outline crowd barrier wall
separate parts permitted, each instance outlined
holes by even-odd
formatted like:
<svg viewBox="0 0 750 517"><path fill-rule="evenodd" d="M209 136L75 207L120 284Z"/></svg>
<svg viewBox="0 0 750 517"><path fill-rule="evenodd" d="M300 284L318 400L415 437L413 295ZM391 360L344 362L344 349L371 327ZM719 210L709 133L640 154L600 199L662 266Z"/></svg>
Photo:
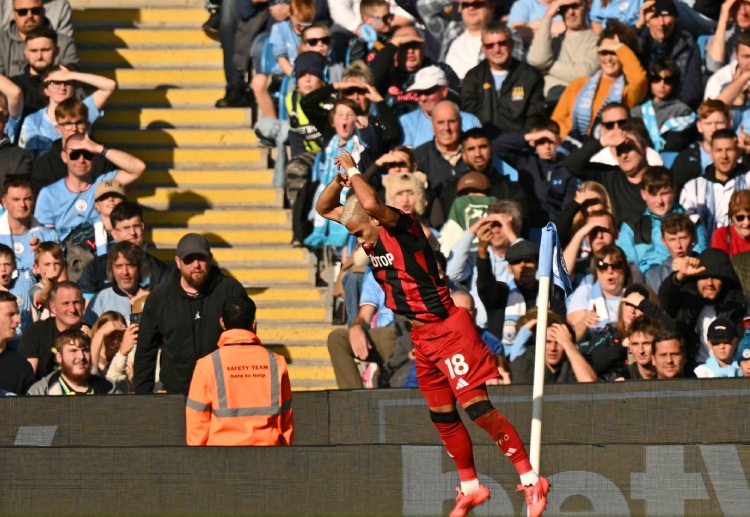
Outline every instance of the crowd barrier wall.
<svg viewBox="0 0 750 517"><path fill-rule="evenodd" d="M184 397L152 396L9 398L0 400L0 516L217 516L221 515L324 516L439 516L450 512L458 480L452 462L440 444L419 393L412 390L294 393L296 445L290 448L184 448ZM554 386L546 387L541 470L553 484L546 516L749 516L750 508L750 381L741 379ZM517 474L485 434L472 430L479 479L492 489L492 500L475 511L475 515L523 515L523 498L516 492ZM530 433L531 387L491 387L491 399L516 425L525 441Z"/></svg>

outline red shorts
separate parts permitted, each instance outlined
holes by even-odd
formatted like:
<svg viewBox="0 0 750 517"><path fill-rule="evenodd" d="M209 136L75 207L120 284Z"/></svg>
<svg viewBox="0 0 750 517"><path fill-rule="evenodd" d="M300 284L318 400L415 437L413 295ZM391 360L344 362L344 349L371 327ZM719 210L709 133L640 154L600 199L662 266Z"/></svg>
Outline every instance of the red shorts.
<svg viewBox="0 0 750 517"><path fill-rule="evenodd" d="M415 349L416 359L416 369L419 387L430 407L437 407L454 403L464 393L484 384L488 380L498 377L498 371L490 352L482 341L469 312L462 308L455 308L447 319L438 323L432 323L412 328L411 337Z"/></svg>

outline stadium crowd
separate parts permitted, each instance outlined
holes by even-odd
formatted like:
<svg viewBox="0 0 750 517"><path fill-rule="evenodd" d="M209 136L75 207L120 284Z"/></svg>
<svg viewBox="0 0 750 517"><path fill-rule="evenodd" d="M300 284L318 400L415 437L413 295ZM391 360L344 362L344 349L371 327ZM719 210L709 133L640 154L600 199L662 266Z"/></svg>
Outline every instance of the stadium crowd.
<svg viewBox="0 0 750 517"><path fill-rule="evenodd" d="M571 296L553 292L546 341L547 382L582 382L685 377L732 377L750 374L750 336L742 341L750 292L750 175L750 109L750 1L654 0L627 2L608 0L474 0L358 1L271 0L268 4L226 0L213 9L207 28L217 21L224 49L227 92L217 107L257 104L263 115L254 127L260 138L279 150L274 184L284 187L293 213L293 245L317 249L342 265L333 290L345 308L347 328L333 331L327 341L339 388L416 386L409 322L392 314L370 271L370 260L347 230L312 210L323 188L335 178L335 159L346 150L386 203L416 215L444 265L443 271L457 302L471 311L488 347L495 355L502 382L532 382L540 233L549 220L557 225L575 289ZM239 16L228 22L228 8Z"/></svg>
<svg viewBox="0 0 750 517"><path fill-rule="evenodd" d="M750 2L687 0L608 1L564 0L360 0L225 0L207 5L212 14L204 29L220 33L228 89L218 108L256 104L262 115L254 129L265 142L279 149L274 182L284 189L293 214L293 245L318 249L342 265L333 292L344 301L347 326L330 334L329 349L339 388L416 386L408 321L392 314L372 276L368 257L346 229L317 215L311 207L336 172L335 159L344 150L352 154L363 174L389 205L417 216L435 251L456 304L470 311L497 363L500 383L532 382L540 232L549 220L556 222L575 291L552 293L546 342L547 382L580 382L750 375L750 336L743 337L750 292L750 132ZM13 394L188 393L195 363L215 351L222 335L221 312L225 300L247 296L239 282L220 273L205 238L191 233L180 239L174 263L164 263L146 249L142 207L125 199L126 188L138 181L147 167L139 158L97 142L91 131L117 86L111 79L79 71L68 0L3 0L0 37L0 168L3 212L0 218L0 391Z"/></svg>

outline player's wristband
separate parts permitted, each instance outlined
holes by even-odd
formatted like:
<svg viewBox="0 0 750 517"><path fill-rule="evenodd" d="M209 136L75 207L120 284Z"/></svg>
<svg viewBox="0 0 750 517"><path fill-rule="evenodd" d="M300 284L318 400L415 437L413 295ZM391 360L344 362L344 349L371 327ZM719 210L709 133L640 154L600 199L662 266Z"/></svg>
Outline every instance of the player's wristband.
<svg viewBox="0 0 750 517"><path fill-rule="evenodd" d="M351 167L347 170L347 174L349 178L351 178L356 175L360 175L362 173L355 167Z"/></svg>

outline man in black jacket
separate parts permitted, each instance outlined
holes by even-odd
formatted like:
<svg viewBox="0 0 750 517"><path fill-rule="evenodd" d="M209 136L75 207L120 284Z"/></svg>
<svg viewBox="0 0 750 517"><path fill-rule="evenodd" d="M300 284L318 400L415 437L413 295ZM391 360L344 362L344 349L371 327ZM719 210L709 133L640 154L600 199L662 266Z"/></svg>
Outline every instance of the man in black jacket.
<svg viewBox="0 0 750 517"><path fill-rule="evenodd" d="M544 117L543 78L539 71L523 62L512 57L513 49L513 39L508 27L498 22L492 22L482 32L482 50L487 58L466 73L462 88L462 106L464 110L477 116L493 138L500 133L522 133L527 131L537 122Z"/></svg>
<svg viewBox="0 0 750 517"><path fill-rule="evenodd" d="M648 68L648 64L659 57L668 57L675 61L682 72L682 76L678 98L693 109L697 107L703 98L702 61L699 48L689 33L677 29L678 10L674 0L656 0L651 7L642 12L645 18L645 24L642 28L639 37L639 44L643 55L644 68ZM638 26L642 23L640 19Z"/></svg>
<svg viewBox="0 0 750 517"><path fill-rule="evenodd" d="M674 258L672 264L674 272L662 283L659 292L660 304L667 313L676 320L678 334L684 338L687 348L688 370L692 371L696 365L705 363L710 355L710 347L706 335L711 322L717 318L727 318L736 324L738 333L742 333L742 320L746 311L746 307L740 283L727 254L722 250L709 248L696 257Z"/></svg>
<svg viewBox="0 0 750 517"><path fill-rule="evenodd" d="M217 266L213 265L209 244L203 236L190 232L181 238L177 247L176 263L179 270L174 273L169 282L157 286L148 297L141 318L134 367L134 382L136 394L148 394L154 391L157 354L161 347L160 378L165 390L170 393L187 394L196 361L217 349L216 344L222 331L219 322L223 302L230 296L247 297L244 287L236 280L223 275Z"/></svg>

